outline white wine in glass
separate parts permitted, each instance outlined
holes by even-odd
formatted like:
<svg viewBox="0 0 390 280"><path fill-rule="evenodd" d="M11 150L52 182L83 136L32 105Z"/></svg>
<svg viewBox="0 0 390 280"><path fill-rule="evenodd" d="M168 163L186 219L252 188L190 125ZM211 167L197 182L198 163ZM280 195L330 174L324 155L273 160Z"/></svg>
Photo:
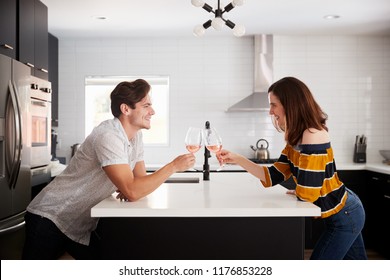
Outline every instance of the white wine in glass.
<svg viewBox="0 0 390 280"><path fill-rule="evenodd" d="M185 145L187 150L191 153L195 153L200 150L200 149L202 145L202 130L199 128L194 127L190 127L187 131L185 139Z"/></svg>
<svg viewBox="0 0 390 280"><path fill-rule="evenodd" d="M211 152L215 154L218 154L222 149L222 140L215 128L208 128L203 130L203 136L205 143L206 148ZM223 164L216 170L218 171L222 170L224 166L224 164Z"/></svg>

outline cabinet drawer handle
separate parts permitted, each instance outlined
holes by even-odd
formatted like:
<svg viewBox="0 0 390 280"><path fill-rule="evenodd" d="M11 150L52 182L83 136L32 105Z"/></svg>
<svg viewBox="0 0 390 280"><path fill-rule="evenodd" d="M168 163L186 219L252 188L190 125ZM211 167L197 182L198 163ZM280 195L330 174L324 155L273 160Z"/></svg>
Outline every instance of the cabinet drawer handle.
<svg viewBox="0 0 390 280"><path fill-rule="evenodd" d="M372 177L373 180L379 180L379 178L377 177Z"/></svg>
<svg viewBox="0 0 390 280"><path fill-rule="evenodd" d="M27 61L26 65L32 68L34 68L34 65L28 62Z"/></svg>
<svg viewBox="0 0 390 280"><path fill-rule="evenodd" d="M46 107L47 107L47 102L41 101L31 101L31 104L35 106ZM32 175L34 175L33 172Z"/></svg>
<svg viewBox="0 0 390 280"><path fill-rule="evenodd" d="M43 68L39 69L39 70L45 73L49 73L47 72L49 71Z"/></svg>
<svg viewBox="0 0 390 280"><path fill-rule="evenodd" d="M7 44L3 44L2 46L7 49L13 50L13 47Z"/></svg>
<svg viewBox="0 0 390 280"><path fill-rule="evenodd" d="M46 93L51 93L51 89L49 88L41 88L40 90Z"/></svg>
<svg viewBox="0 0 390 280"><path fill-rule="evenodd" d="M390 199L390 196L388 195L384 195L384 198L389 199Z"/></svg>

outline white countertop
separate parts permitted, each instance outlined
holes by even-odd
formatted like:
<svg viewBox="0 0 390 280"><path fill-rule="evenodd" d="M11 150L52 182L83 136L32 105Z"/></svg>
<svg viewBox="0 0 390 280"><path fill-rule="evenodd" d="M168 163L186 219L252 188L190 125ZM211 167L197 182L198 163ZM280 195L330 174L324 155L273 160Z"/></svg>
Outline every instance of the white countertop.
<svg viewBox="0 0 390 280"><path fill-rule="evenodd" d="M390 174L390 165L387 165L383 163L336 163L337 170L367 170L381 173L386 174ZM237 165L227 164L224 168L225 171L244 171L244 170L241 166ZM162 167L164 165L162 164L146 164L147 170L150 171L154 171ZM215 165L211 164L210 166L210 170L214 171L219 168L219 165ZM194 169L200 171L202 170L202 166L198 165L197 164L194 168ZM271 164L264 164L268 166L273 165Z"/></svg>
<svg viewBox="0 0 390 280"><path fill-rule="evenodd" d="M51 161L50 164L51 177L53 177L53 178L60 174L65 169L67 165L62 164L57 160L53 161Z"/></svg>
<svg viewBox="0 0 390 280"><path fill-rule="evenodd" d="M390 165L389 165L382 163L362 163L364 164L356 163L336 163L337 170L366 170L390 175Z"/></svg>
<svg viewBox="0 0 390 280"><path fill-rule="evenodd" d="M390 166L383 163L367 163L363 164L357 163L337 163L336 165L338 170L367 170L381 173L390 175ZM61 173L66 167L66 165L60 163L56 161L57 162L51 162L51 177L55 177ZM225 171L246 171L238 165L226 164L224 168ZM147 170L150 171L154 171L162 167L164 164L146 164ZM219 165L210 164L210 170L214 171L218 169ZM202 166L197 164L194 168L194 171L202 171ZM264 164L269 166L272 164Z"/></svg>
<svg viewBox="0 0 390 280"><path fill-rule="evenodd" d="M311 203L298 201L295 196L286 194L286 189L279 185L265 189L258 179L248 173L242 172L210 173L210 181L203 181L203 173L177 173L171 177L190 178L199 178L199 183L164 183L153 193L135 202L126 202L115 199L115 193L92 208L91 217L250 217L271 217L293 216L297 217L320 216L320 208Z"/></svg>

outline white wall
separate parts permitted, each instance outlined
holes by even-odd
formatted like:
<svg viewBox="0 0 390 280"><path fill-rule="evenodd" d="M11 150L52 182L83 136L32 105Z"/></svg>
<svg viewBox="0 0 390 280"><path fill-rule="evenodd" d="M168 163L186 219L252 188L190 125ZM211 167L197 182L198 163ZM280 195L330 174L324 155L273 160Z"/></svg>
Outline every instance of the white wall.
<svg viewBox="0 0 390 280"><path fill-rule="evenodd" d="M218 38L163 38L60 40L59 45L59 124L58 131L61 147L56 155L69 157L71 152L70 145L84 140L84 77L90 75L170 75L170 145L166 147L146 147L144 160L148 163L166 163L181 153L185 153L184 138L187 126L203 126L206 120L210 121L212 126L216 127L222 135L225 147L250 157L254 155L249 146L254 145L258 139L263 138L269 140L271 157L277 157L284 145L283 136L276 132L270 121L268 112L226 113L228 107L251 93L253 88L253 37L236 38L232 37ZM294 76L304 81L311 89L317 100L329 116L329 126L337 162L351 162L354 142L356 134L365 134L368 139L368 162L378 162L382 160L378 152L379 149L390 149L390 37L332 36L319 37L311 36L274 36L274 80L287 76ZM202 164L202 153L198 152L197 164Z"/></svg>

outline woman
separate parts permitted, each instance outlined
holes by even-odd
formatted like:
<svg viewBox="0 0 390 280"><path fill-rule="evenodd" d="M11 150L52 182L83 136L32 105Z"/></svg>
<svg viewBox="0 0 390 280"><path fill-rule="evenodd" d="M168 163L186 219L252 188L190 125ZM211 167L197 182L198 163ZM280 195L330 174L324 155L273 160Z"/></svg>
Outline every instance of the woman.
<svg viewBox="0 0 390 280"><path fill-rule="evenodd" d="M299 200L311 202L321 208L321 216L325 225L325 229L314 248L311 259L367 259L361 231L364 225L365 213L360 199L339 180L334 159L326 122L327 116L316 102L308 87L301 81L292 77L286 77L272 84L268 90L270 106L270 114L277 130L284 132L286 144L277 162L272 167L260 166L240 155L223 149L218 156L220 162L238 164L260 180L266 188L280 183L292 176L296 184L296 189L287 193L296 195Z"/></svg>

